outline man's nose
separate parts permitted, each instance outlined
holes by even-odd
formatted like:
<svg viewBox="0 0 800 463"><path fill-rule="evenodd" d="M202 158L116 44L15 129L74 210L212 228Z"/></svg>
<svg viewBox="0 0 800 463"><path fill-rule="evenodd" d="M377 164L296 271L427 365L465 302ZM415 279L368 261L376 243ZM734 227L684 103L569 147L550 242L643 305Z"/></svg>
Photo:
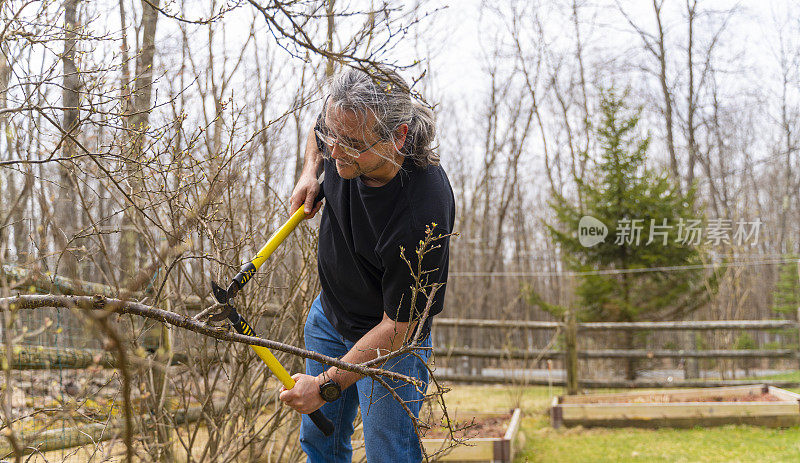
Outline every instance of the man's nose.
<svg viewBox="0 0 800 463"><path fill-rule="evenodd" d="M333 159L337 159L341 158L345 156L345 154L341 147L340 147L338 143L334 143L332 148L331 149L331 156Z"/></svg>

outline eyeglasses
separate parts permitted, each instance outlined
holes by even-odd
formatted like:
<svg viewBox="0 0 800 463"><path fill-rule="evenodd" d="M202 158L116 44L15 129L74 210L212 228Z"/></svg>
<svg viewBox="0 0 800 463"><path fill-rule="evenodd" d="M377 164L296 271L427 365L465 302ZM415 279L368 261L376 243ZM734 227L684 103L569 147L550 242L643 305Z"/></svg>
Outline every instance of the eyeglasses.
<svg viewBox="0 0 800 463"><path fill-rule="evenodd" d="M359 149L348 145L338 141L337 138L327 134L315 128L315 133L328 147L330 152L334 149L334 145L338 145L344 153L353 158L357 158L362 154L370 150L383 139L379 139L364 149Z"/></svg>

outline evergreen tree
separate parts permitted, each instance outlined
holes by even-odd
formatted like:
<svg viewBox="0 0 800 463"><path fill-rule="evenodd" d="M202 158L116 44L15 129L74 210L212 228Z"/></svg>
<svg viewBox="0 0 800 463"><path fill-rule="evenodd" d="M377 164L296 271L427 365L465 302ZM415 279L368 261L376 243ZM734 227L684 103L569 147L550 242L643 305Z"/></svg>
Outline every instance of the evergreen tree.
<svg viewBox="0 0 800 463"><path fill-rule="evenodd" d="M557 217L557 223L545 225L555 242L559 244L568 268L581 273L576 291L578 302L576 313L579 321L634 321L646 318L667 319L688 313L704 305L710 296L708 288L715 288L716 277L705 277L702 269L638 271L660 267L689 266L701 264L701 253L694 240L685 240L690 220L701 220L694 206L695 196L694 188L682 195L671 178L646 167L649 137L640 137L638 127L640 110L632 110L625 105L625 94L618 96L614 89L601 92L599 120L594 135L600 152L588 171L587 180L575 179L577 187L575 202L555 193L550 205ZM603 241L591 246L581 244L579 224L584 216L591 216L607 226L608 234ZM545 303L538 294L530 291L530 302L554 313L562 313L565 308ZM623 347L632 348L635 342L629 331L623 338ZM626 374L629 379L635 379L635 362L629 361Z"/></svg>
<svg viewBox="0 0 800 463"><path fill-rule="evenodd" d="M772 310L779 318L788 319L795 319L798 308L800 308L800 269L796 260L798 256L790 254L783 257L788 260L794 260L796 261L780 265L779 269L778 280L773 291L773 297ZM773 333L779 335L779 341L774 346L780 348L797 348L795 329L783 329L781 330L774 330Z"/></svg>
<svg viewBox="0 0 800 463"><path fill-rule="evenodd" d="M778 281L773 292L773 303L772 310L784 318L793 318L798 308L800 308L800 278L796 255L788 255L784 256L787 260L796 261L780 265L779 272Z"/></svg>

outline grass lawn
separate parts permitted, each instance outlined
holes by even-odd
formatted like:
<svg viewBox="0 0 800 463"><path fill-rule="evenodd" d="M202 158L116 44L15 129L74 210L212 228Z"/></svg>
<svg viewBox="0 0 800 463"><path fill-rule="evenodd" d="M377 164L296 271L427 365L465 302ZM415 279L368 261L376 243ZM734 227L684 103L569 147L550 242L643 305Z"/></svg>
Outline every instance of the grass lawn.
<svg viewBox="0 0 800 463"><path fill-rule="evenodd" d="M634 428L612 429L595 429L574 428L555 430L550 427L547 411L552 396L562 394L561 388L533 387L498 386L456 386L445 396L450 410L472 411L505 410L520 406L523 410L522 432L525 436L525 445L514 462L626 462L630 461L665 462L800 462L800 427L773 429L748 426L729 426L710 428L647 430Z"/></svg>
<svg viewBox="0 0 800 463"><path fill-rule="evenodd" d="M800 370L796 371L792 371L784 373L777 374L760 377L760 379L769 380L795 381L800 381ZM757 381L758 379L753 380Z"/></svg>

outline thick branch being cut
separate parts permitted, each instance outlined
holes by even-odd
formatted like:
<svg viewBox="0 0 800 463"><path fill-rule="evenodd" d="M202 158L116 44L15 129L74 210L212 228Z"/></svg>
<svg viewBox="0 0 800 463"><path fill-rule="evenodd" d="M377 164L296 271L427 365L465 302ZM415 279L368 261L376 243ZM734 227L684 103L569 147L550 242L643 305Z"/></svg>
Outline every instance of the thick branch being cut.
<svg viewBox="0 0 800 463"><path fill-rule="evenodd" d="M0 298L0 311L31 309L47 307L62 307L86 310L101 310L109 314L127 314L138 315L224 341L235 342L264 347L309 359L374 378L380 376L406 382L420 387L424 384L414 378L394 372L346 362L314 352L279 342L262 338L242 335L203 323L189 317L135 302L109 298L101 296L29 295L19 295L14 297Z"/></svg>

